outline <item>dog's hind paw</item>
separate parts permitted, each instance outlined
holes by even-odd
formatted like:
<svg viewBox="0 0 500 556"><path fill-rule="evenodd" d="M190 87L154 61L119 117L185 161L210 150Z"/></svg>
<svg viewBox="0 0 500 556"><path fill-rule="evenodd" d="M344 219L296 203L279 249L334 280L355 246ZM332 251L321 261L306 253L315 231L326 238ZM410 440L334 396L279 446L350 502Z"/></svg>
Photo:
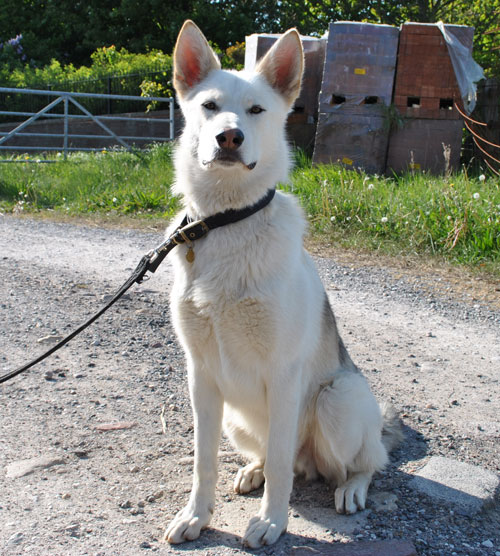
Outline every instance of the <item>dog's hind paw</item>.
<svg viewBox="0 0 500 556"><path fill-rule="evenodd" d="M234 491L240 494L245 494L260 487L264 482L264 478L263 463L259 461L251 463L244 467L239 469L234 484Z"/></svg>
<svg viewBox="0 0 500 556"><path fill-rule="evenodd" d="M243 544L251 549L255 549L265 545L270 545L276 542L281 535L286 530L287 522L287 515L284 521L270 518L263 518L257 515L250 520L247 530L243 539Z"/></svg>
<svg viewBox="0 0 500 556"><path fill-rule="evenodd" d="M199 536L202 529L206 528L210 521L213 513L209 511L203 512L198 512L191 510L188 505L187 507L180 511L166 529L164 540L172 544L177 544L197 539Z"/></svg>
<svg viewBox="0 0 500 556"><path fill-rule="evenodd" d="M372 474L370 473L358 473L346 482L338 487L335 491L335 503L336 511L339 513L353 514L358 510L364 510L365 508L367 494Z"/></svg>

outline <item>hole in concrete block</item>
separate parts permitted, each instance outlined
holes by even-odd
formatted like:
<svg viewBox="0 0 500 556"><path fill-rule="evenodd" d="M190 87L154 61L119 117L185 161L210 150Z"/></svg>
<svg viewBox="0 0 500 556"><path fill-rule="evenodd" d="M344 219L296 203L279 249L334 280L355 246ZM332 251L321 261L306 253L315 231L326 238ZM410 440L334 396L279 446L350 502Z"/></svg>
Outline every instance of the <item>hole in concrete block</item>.
<svg viewBox="0 0 500 556"><path fill-rule="evenodd" d="M452 110L453 108L453 99L451 98L440 98L439 103L439 108L445 110Z"/></svg>
<svg viewBox="0 0 500 556"><path fill-rule="evenodd" d="M366 96L364 100L364 104L369 105L377 104L379 99L378 98L377 96Z"/></svg>
<svg viewBox="0 0 500 556"><path fill-rule="evenodd" d="M420 107L420 97L407 97L407 107L417 108Z"/></svg>
<svg viewBox="0 0 500 556"><path fill-rule="evenodd" d="M346 99L345 96L339 95L332 95L331 104L336 105L337 105L345 103Z"/></svg>

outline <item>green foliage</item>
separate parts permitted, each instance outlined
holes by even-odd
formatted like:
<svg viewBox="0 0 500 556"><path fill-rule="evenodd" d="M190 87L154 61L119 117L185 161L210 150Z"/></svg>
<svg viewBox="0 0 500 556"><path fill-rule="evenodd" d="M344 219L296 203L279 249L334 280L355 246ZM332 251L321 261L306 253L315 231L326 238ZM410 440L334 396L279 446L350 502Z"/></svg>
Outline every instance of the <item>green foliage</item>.
<svg viewBox="0 0 500 556"><path fill-rule="evenodd" d="M342 0L338 2L303 0L283 0L279 2L268 0L183 0L174 3L161 0L125 0L121 2L96 0L87 0L83 3L64 0L3 0L0 15L0 42L19 34L23 34L23 44L30 66L41 67L48 65L56 58L64 68L69 64L89 65L91 54L104 45L114 44L116 48L112 55L124 49L135 53L155 51L172 52L179 29L185 19L193 19L222 51L244 41L247 35L266 32L277 33L296 26L302 34L321 35L327 30L329 22L338 20L361 21L399 25L406 21L434 22L438 21L475 26L476 30L474 52L476 59L485 68L488 75L500 75L498 51L499 40L500 0L410 0L404 3L394 0L363 1L359 0Z"/></svg>
<svg viewBox="0 0 500 556"><path fill-rule="evenodd" d="M148 97L173 97L173 89L169 87L165 87L161 82L146 79L140 84L141 96ZM152 101L147 105L146 112L149 112L154 110L161 104L157 101Z"/></svg>
<svg viewBox="0 0 500 556"><path fill-rule="evenodd" d="M81 82L100 79L108 76L142 74L158 72L158 76L155 79L166 92L170 91L172 60L170 56L158 51L153 51L143 54L132 54L124 48L118 49L113 45L99 48L91 55L91 65L76 67L72 64L62 65L60 61L53 59L51 63L41 68L32 67L28 65L22 68L18 67L3 78L3 86L34 88L50 84L53 89L71 82ZM140 94L139 89L133 94Z"/></svg>
<svg viewBox="0 0 500 556"><path fill-rule="evenodd" d="M240 70L244 68L245 54L245 42L236 42L236 44L227 48L221 58L221 64L223 68L230 69Z"/></svg>

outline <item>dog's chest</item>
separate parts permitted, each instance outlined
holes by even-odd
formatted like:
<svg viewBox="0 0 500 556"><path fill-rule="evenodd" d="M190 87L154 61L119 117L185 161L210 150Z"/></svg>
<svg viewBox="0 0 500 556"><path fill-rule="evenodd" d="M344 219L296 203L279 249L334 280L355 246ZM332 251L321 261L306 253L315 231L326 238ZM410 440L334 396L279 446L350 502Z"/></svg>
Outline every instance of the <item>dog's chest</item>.
<svg viewBox="0 0 500 556"><path fill-rule="evenodd" d="M240 399L243 392L250 399L261 394L263 389L262 372L270 367L267 363L275 350L275 320L272 309L265 299L250 295L239 298L228 298L223 296L212 298L208 298L195 291L192 297L178 299L176 304L177 324L185 349L200 358L208 372L213 375L226 399L240 404L246 401Z"/></svg>
<svg viewBox="0 0 500 556"><path fill-rule="evenodd" d="M274 320L273 309L266 299L250 295L237 298L227 298L223 296L217 296L212 299L196 295L179 301L178 308L182 331L189 341L195 343L200 347L205 344L215 344L221 358L229 359L233 363L241 364L248 358L266 358L273 348L274 336Z"/></svg>

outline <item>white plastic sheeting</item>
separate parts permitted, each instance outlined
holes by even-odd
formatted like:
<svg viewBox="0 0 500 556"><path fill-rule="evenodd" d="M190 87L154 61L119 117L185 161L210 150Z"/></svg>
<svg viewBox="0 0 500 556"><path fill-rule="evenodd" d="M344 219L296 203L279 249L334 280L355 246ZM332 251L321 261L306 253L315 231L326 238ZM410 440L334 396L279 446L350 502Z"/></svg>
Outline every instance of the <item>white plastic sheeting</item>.
<svg viewBox="0 0 500 556"><path fill-rule="evenodd" d="M470 114L474 109L476 101L477 82L484 78L484 73L482 68L473 60L471 50L464 45L454 34L452 29L448 28L442 22L438 22L437 25L441 32L446 42L464 104L465 110Z"/></svg>

